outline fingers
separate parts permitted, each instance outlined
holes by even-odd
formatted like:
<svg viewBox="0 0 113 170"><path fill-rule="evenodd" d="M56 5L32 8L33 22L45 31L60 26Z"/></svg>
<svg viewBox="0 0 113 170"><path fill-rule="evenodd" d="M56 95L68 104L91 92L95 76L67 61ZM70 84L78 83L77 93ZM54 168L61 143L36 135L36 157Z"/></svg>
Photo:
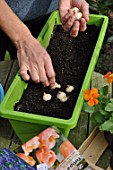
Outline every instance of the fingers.
<svg viewBox="0 0 113 170"><path fill-rule="evenodd" d="M86 22L84 18L81 18L80 23L80 30L81 32L85 31L87 27L86 26Z"/></svg>
<svg viewBox="0 0 113 170"><path fill-rule="evenodd" d="M20 74L23 79L23 80L27 81L30 80L30 75L28 75L28 70L26 66L22 65L20 68Z"/></svg>
<svg viewBox="0 0 113 170"><path fill-rule="evenodd" d="M83 32L84 31L86 30L86 20L83 18L79 19L81 20L76 20L76 14L75 14L71 16L69 16L69 17L66 23L65 23L63 27L65 29L63 30L67 32L70 31L70 35L74 37L76 37L77 36L79 31Z"/></svg>
<svg viewBox="0 0 113 170"><path fill-rule="evenodd" d="M86 21L86 23L89 19L89 5L90 4L86 3L86 0L84 3L86 4L82 4L81 9L81 11L83 15L83 17Z"/></svg>
<svg viewBox="0 0 113 170"><path fill-rule="evenodd" d="M50 87L53 87L55 84L55 74L52 64L51 60L50 58L47 62L46 60L45 67L46 72L48 79L48 80Z"/></svg>
<svg viewBox="0 0 113 170"><path fill-rule="evenodd" d="M40 81L39 73L39 69L34 65L30 65L30 67L29 71L31 79L36 83L39 83Z"/></svg>
<svg viewBox="0 0 113 170"><path fill-rule="evenodd" d="M45 87L50 85L48 79L45 69L44 65L40 66L42 67L39 67L40 79L40 83L41 81L44 87Z"/></svg>
<svg viewBox="0 0 113 170"><path fill-rule="evenodd" d="M21 65L20 70L20 74L22 78L26 81L30 80L30 77L35 83L39 83L41 82L45 88L47 86L53 87L55 83L55 73L52 65L51 60L48 59L45 64L45 65L42 63L41 63L38 65L34 64L36 65L32 64L34 65L30 65L29 69L28 68L26 65ZM29 70L29 74L28 75L28 70Z"/></svg>
<svg viewBox="0 0 113 170"><path fill-rule="evenodd" d="M62 16L62 25L66 25L64 24L68 21L69 17L73 15L73 11L69 10L67 10L67 12L64 16L63 18Z"/></svg>
<svg viewBox="0 0 113 170"><path fill-rule="evenodd" d="M80 11L79 12L79 8L75 7L68 10L66 11L68 11L64 17L63 18L62 22L64 30L65 31L67 32L70 31L70 35L74 37L76 37L77 36L79 31L85 31L86 29L86 23L89 19L89 4L85 1L84 0L80 7Z"/></svg>
<svg viewBox="0 0 113 170"><path fill-rule="evenodd" d="M31 75L28 75L28 70L26 66L21 66L20 69L20 74L25 81L31 80L30 79L30 78L36 83L40 83L40 82L42 83L44 87L49 86L51 87L54 86L55 82L55 73L52 65L50 61L49 64L47 61L47 65L46 63L45 67L40 65L39 70L37 68L33 67L32 66L29 70L29 74Z"/></svg>
<svg viewBox="0 0 113 170"><path fill-rule="evenodd" d="M74 23L76 17L77 16L73 15L69 17L67 22L65 23L63 27L64 28L64 32L65 30L66 32L70 30Z"/></svg>
<svg viewBox="0 0 113 170"><path fill-rule="evenodd" d="M80 25L79 21L75 21L72 28L70 32L70 35L73 37L77 37L79 30Z"/></svg>
<svg viewBox="0 0 113 170"><path fill-rule="evenodd" d="M24 51L22 47L21 49L21 45L20 47L17 51L18 62L19 64L20 70L20 74L23 79L23 80L27 81L30 80L30 75L28 75L28 69L27 65L24 65L26 64L22 62L23 60L22 61L22 56L25 56L25 52ZM26 61L26 63L27 63L27 62Z"/></svg>

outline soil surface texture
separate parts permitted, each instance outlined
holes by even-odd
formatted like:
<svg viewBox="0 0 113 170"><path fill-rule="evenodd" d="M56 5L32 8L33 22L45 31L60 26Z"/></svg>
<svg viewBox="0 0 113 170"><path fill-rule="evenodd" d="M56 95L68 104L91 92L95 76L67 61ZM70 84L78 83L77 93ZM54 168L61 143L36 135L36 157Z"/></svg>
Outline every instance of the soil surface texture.
<svg viewBox="0 0 113 170"><path fill-rule="evenodd" d="M81 87L87 70L89 65L90 60L99 34L100 28L94 25L89 25L87 26L87 30L84 32L79 32L79 35L75 38L70 37L69 33L64 32L63 28L59 25L60 26L56 25L54 30L53 35L50 41L50 43L47 49L47 50L51 57L54 69L56 73L56 79L57 83L61 85L61 88L52 90L48 87L44 87L40 82L40 84L36 84L31 81L28 84L28 86L23 95L21 99L15 106L14 110L24 112L36 114L49 116L63 119L67 119L71 118L76 101L80 92ZM61 102L58 98L57 100L56 96L59 90L65 92L67 85L71 85L74 86L74 90L70 93L66 93L69 99L65 102ZM44 92L48 93L52 95L52 99L48 101L44 101L42 98Z"/></svg>
<svg viewBox="0 0 113 170"><path fill-rule="evenodd" d="M95 68L95 71L100 73L104 75L105 74L110 71L113 72L113 18L109 18L109 22L107 30L104 41L100 54L100 56L99 56L97 64Z"/></svg>

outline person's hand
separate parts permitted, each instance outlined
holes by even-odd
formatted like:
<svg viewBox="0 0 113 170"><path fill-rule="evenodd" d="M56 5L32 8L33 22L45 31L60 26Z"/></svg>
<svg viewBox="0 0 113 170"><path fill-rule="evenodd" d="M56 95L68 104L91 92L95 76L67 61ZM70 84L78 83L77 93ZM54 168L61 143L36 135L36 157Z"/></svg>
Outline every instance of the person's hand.
<svg viewBox="0 0 113 170"><path fill-rule="evenodd" d="M29 80L31 78L34 82L38 83L40 82L45 86L50 86L51 87L55 85L55 73L52 64L51 59L49 55L46 50L42 47L38 40L33 37L30 31L24 23L19 19L8 5L4 0L0 1L0 30L1 28L4 32L11 40L16 47L17 49L17 55L20 68L20 74L25 81ZM7 13L3 12L6 11L7 11Z"/></svg>
<svg viewBox="0 0 113 170"><path fill-rule="evenodd" d="M89 4L84 0L68 0L70 1L64 0L60 0L59 3L59 9L61 21L64 29L64 31L70 31L70 35L74 37L76 37L77 36L79 31L85 31L86 29L86 23L89 19ZM76 19L76 15L75 14L71 9L75 7L77 7L80 11L82 14L82 18L79 20Z"/></svg>
<svg viewBox="0 0 113 170"><path fill-rule="evenodd" d="M20 69L20 74L25 81L29 80L31 78L34 82L38 83L40 82L45 86L54 86L55 80L55 73L52 64L51 59L49 55L45 49L42 46L39 42L39 41L34 38L31 34L30 34L26 36L20 41L16 44L17 50L17 55L19 63Z"/></svg>

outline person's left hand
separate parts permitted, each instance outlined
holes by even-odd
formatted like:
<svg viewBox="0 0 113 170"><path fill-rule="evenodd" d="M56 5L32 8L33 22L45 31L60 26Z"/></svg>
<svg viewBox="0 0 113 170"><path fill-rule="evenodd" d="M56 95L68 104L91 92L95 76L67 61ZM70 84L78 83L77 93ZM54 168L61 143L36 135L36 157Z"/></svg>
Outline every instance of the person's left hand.
<svg viewBox="0 0 113 170"><path fill-rule="evenodd" d="M84 0L68 0L70 1L64 0L60 0L59 3L59 9L61 21L64 29L64 31L70 31L70 35L74 37L76 37L77 36L79 31L85 31L86 29L86 23L89 19L89 4ZM78 21L75 14L71 9L73 8L76 7L79 9L82 14L82 18L79 20Z"/></svg>

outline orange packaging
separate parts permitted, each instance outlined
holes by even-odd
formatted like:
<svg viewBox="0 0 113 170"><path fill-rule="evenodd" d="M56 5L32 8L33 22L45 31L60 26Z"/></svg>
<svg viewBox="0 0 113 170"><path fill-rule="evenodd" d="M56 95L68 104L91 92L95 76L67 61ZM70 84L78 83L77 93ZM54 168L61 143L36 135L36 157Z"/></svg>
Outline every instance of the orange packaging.
<svg viewBox="0 0 113 170"><path fill-rule="evenodd" d="M17 155L23 159L32 166L33 166L38 170L40 170L40 168L46 170L92 170L88 163L87 162L82 156L79 152L72 144L68 139L64 137L56 127L50 127L46 129L39 134L28 141L21 146L21 152L17 153Z"/></svg>

